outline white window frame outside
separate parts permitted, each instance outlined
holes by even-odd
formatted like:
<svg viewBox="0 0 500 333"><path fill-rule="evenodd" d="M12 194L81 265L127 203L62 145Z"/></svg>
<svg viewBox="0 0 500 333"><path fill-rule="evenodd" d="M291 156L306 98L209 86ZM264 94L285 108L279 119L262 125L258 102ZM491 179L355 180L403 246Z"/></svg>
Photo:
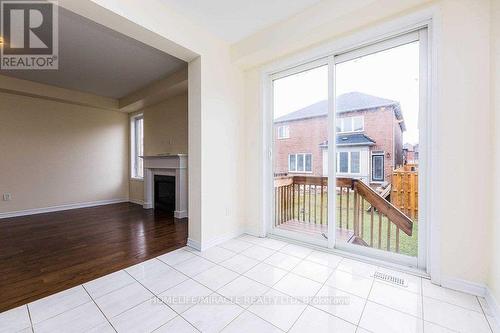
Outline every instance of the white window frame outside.
<svg viewBox="0 0 500 333"><path fill-rule="evenodd" d="M373 153L371 156L370 165L371 169L371 173L370 178L372 183L383 183L385 180L385 153ZM382 179L375 179L374 176L374 169L375 171L374 164L374 158L376 157L381 157L382 159Z"/></svg>
<svg viewBox="0 0 500 333"><path fill-rule="evenodd" d="M337 123L340 123L340 131L337 132L337 134L355 133L364 132L365 124L364 120L364 116L349 116L351 117L347 117L337 118ZM359 130L354 130L354 119L356 119L357 118L361 118L362 126L363 127ZM351 131L346 131L345 128L345 123L348 119L349 120L351 124Z"/></svg>
<svg viewBox="0 0 500 333"><path fill-rule="evenodd" d="M308 174L313 173L313 158L312 153L297 153L293 154L289 154L288 157L288 172L291 173L304 173ZM306 162L306 156L309 155L311 160L311 168L310 172L305 170ZM297 165L299 155L302 155L303 159L303 170L301 171L297 170L298 168L298 163ZM290 165L291 167L290 160L291 156L295 156L295 170L291 170Z"/></svg>
<svg viewBox="0 0 500 333"><path fill-rule="evenodd" d="M336 160L337 164L337 171L336 173L340 175L361 175L361 155L362 151L361 150L357 151L349 151L337 150L337 156ZM348 155L348 171L346 172L341 172L340 169L340 153L347 153ZM352 172L352 153L358 153L359 155L359 168L358 172Z"/></svg>
<svg viewBox="0 0 500 333"><path fill-rule="evenodd" d="M143 143L144 127L144 119L143 114L139 114L131 117L130 120L130 133L131 169L130 167L131 175L131 179L138 180L143 180L144 178L143 160L140 156L143 154L144 142ZM137 123L142 119L142 128L140 131L137 127Z"/></svg>
<svg viewBox="0 0 500 333"><path fill-rule="evenodd" d="M290 136L289 129L289 125L282 125L278 127L277 132L277 139L288 139Z"/></svg>

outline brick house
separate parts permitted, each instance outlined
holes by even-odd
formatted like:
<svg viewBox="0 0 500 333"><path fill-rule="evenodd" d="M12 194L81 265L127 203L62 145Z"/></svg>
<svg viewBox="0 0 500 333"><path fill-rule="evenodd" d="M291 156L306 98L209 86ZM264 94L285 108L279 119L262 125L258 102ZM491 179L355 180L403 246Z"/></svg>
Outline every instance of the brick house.
<svg viewBox="0 0 500 333"><path fill-rule="evenodd" d="M403 155L402 136L405 129L405 125L399 102L357 92L351 92L337 97L337 168L337 175L361 179L375 187L386 181L390 182L392 171L403 164ZM274 122L274 139L275 174L288 174L318 176L327 175L328 165L328 158L327 101L321 101L312 105L277 118Z"/></svg>
<svg viewBox="0 0 500 333"><path fill-rule="evenodd" d="M404 163L407 164L414 164L418 165L419 157L419 145L417 144L414 145L407 143L403 145L403 149Z"/></svg>

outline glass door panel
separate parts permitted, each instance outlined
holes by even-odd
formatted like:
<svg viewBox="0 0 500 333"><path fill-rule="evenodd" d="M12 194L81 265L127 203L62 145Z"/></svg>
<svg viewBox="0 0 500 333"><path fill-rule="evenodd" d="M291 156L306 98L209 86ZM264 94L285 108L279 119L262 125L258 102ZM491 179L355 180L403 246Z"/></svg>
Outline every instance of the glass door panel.
<svg viewBox="0 0 500 333"><path fill-rule="evenodd" d="M420 64L421 54L419 34L415 33L407 36L335 57L335 108L336 142L335 146L336 166L336 226L337 232L336 247L365 255L376 256L417 266L419 235L418 200L419 156Z"/></svg>
<svg viewBox="0 0 500 333"><path fill-rule="evenodd" d="M328 95L328 64L324 61L320 64L316 63L288 72L279 74L273 78L273 181L274 201L272 232L279 235L322 245L327 245L328 229L328 178L325 166L328 149L328 114L329 110Z"/></svg>

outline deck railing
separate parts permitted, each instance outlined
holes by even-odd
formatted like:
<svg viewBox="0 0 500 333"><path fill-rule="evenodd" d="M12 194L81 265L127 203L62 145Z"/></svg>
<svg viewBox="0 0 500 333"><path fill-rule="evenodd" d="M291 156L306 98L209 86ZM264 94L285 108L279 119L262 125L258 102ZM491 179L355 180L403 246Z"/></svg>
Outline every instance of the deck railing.
<svg viewBox="0 0 500 333"><path fill-rule="evenodd" d="M382 197L370 187L360 180L349 178L336 178L336 191L337 229L353 231L353 237L350 241L354 243L400 253L400 232L412 237L413 227L413 221L396 207ZM328 220L328 177L289 176L289 177L275 177L275 222L276 226L292 221L326 225Z"/></svg>

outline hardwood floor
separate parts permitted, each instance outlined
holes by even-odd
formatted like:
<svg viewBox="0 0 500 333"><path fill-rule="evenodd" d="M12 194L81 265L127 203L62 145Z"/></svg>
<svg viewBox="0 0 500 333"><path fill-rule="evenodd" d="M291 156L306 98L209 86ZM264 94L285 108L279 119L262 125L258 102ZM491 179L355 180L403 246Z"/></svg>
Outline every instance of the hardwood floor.
<svg viewBox="0 0 500 333"><path fill-rule="evenodd" d="M151 210L144 210L141 206L130 203L117 204L0 220L0 312L10 309L94 279L168 252L186 245L188 225L187 219L179 220Z"/></svg>

